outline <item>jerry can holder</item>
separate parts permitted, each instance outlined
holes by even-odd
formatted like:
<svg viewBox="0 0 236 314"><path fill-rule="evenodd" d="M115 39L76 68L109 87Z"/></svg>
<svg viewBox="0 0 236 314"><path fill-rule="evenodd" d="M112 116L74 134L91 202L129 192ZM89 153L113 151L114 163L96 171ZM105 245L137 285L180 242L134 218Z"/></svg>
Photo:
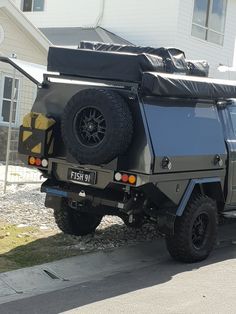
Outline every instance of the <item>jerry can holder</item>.
<svg viewBox="0 0 236 314"><path fill-rule="evenodd" d="M24 124L20 126L19 138L18 151L20 154L37 157L49 157L53 155L54 151L54 146L55 120L40 116L40 118L50 121L51 126L42 129L35 127L36 123L35 122L37 114L31 114L27 121L27 128ZM28 125L32 125L29 127Z"/></svg>

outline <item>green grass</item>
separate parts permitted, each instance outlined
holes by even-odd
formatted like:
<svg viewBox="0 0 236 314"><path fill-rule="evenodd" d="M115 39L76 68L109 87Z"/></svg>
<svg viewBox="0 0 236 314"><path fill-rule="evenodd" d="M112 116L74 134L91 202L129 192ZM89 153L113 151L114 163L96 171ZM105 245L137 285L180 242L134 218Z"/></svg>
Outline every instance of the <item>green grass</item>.
<svg viewBox="0 0 236 314"><path fill-rule="evenodd" d="M13 224L5 226L2 222L0 225L0 272L4 272L25 267L27 267L60 259L81 254L80 250L73 248L73 245L78 244L79 240L75 237L49 231L42 231L32 227L27 227L19 228Z"/></svg>

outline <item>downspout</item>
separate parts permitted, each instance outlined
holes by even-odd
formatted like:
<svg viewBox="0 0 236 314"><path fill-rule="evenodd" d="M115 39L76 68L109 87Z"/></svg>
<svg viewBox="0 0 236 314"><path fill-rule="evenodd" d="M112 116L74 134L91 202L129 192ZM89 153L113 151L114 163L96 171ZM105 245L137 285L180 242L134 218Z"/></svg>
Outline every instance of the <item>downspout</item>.
<svg viewBox="0 0 236 314"><path fill-rule="evenodd" d="M107 32L104 31L100 26L100 25L102 22L104 15L105 10L106 0L100 0L100 5L99 14L94 25L93 26L85 27L87 28L91 28L95 30L100 38L101 38L103 42L108 43L112 42L112 40Z"/></svg>
<svg viewBox="0 0 236 314"><path fill-rule="evenodd" d="M95 22L94 28L99 27L102 21L104 16L105 6L106 2L105 4L105 0L100 0L100 10L96 23Z"/></svg>
<svg viewBox="0 0 236 314"><path fill-rule="evenodd" d="M84 29L95 28L99 27L104 15L105 5L105 0L100 0L100 4L99 13L97 18L94 24L92 25L87 25L83 26Z"/></svg>
<svg viewBox="0 0 236 314"><path fill-rule="evenodd" d="M112 40L109 35L105 30L100 27L101 22L102 23L104 15L105 10L106 0L101 0L100 5L100 13L97 20L95 25L95 29L98 34L103 41L103 42L108 43L112 42Z"/></svg>

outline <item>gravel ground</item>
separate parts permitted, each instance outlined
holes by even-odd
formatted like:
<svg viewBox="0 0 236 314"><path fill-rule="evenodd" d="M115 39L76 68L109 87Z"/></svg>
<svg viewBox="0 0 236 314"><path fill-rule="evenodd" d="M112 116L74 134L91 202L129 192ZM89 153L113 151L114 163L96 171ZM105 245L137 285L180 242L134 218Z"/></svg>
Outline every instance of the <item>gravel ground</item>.
<svg viewBox="0 0 236 314"><path fill-rule="evenodd" d="M40 185L32 185L12 185L8 186L6 195L0 194L0 220L4 221L8 224L33 226L46 231L52 230L53 233L59 233L60 231L55 224L53 216L53 210L44 207L44 200L45 194L40 193ZM126 227L120 218L112 216L105 216L102 221L95 234L83 237L78 237L78 245L74 243L74 236L73 239L73 246L78 246L78 249L87 251L107 248L118 247L129 244L133 244L145 241L153 240L159 237L158 233L154 225L150 224L145 224L141 229L137 230ZM0 191L2 191L2 185L0 182Z"/></svg>

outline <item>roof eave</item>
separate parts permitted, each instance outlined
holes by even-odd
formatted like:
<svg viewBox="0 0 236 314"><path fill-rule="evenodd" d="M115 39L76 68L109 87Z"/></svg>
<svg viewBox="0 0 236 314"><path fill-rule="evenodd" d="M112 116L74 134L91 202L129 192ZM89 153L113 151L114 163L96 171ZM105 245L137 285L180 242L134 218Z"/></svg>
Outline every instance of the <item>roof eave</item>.
<svg viewBox="0 0 236 314"><path fill-rule="evenodd" d="M3 8L6 12L9 15L23 27L25 31L35 39L41 46L45 51L48 51L49 46L53 45L52 44L41 32L41 31L32 24L24 15L11 1L7 0L0 0L0 8Z"/></svg>

